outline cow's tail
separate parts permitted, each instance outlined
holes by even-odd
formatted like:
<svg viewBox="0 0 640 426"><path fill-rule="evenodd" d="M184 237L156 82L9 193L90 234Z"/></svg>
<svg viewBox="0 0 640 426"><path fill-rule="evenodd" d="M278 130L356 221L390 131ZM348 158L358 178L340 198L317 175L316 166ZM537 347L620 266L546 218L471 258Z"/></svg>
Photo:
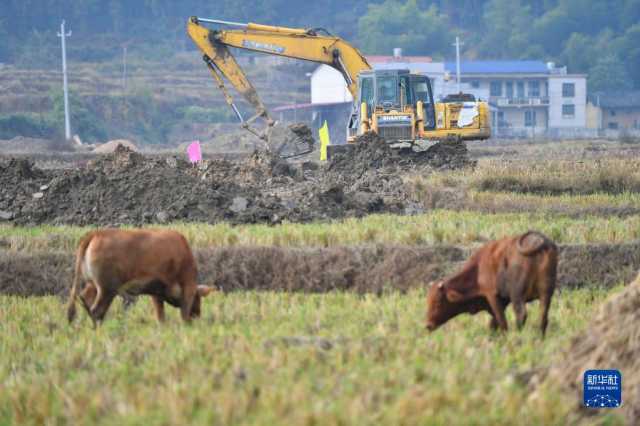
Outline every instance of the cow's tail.
<svg viewBox="0 0 640 426"><path fill-rule="evenodd" d="M531 256L540 252L546 249L556 249L556 245L550 239L540 232L534 231L528 231L517 239L516 246L519 253L525 256Z"/></svg>
<svg viewBox="0 0 640 426"><path fill-rule="evenodd" d="M76 313L76 308L75 304L82 275L82 265L84 261L86 250L94 235L92 231L84 236L79 243L76 253L74 276L67 307L67 318L70 324L75 319Z"/></svg>

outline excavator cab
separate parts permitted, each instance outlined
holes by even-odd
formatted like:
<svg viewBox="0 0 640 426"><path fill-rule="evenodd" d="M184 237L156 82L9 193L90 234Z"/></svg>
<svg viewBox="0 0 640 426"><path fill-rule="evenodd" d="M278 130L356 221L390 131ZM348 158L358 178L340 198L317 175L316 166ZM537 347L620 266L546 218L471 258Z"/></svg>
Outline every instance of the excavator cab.
<svg viewBox="0 0 640 426"><path fill-rule="evenodd" d="M357 101L354 106L348 129L349 142L353 142L356 136L369 131L374 131L385 140L395 143L407 143L411 144L420 137L424 130L435 130L435 110L431 82L427 76L409 73L409 70L397 69L399 70L373 70L361 72L358 78L359 91Z"/></svg>

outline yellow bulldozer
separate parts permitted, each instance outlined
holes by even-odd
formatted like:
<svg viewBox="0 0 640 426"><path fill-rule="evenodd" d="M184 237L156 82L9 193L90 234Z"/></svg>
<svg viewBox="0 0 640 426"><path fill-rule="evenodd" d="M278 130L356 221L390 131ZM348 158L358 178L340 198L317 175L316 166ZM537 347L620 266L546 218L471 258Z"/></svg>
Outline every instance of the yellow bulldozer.
<svg viewBox="0 0 640 426"><path fill-rule="evenodd" d="M344 147L356 141L356 137L372 130L392 145L410 146L450 139L465 140L481 140L490 138L489 111L487 103L475 100L470 94L451 97L443 102L434 102L431 81L426 75L410 73L407 69L383 70L373 70L363 55L354 47L342 39L321 28L301 29L191 17L187 24L187 32L203 54L203 58L219 87L244 128L268 142L274 122L255 89L230 51L231 47L314 62L331 66L341 73L354 100L351 116L348 122L347 145L336 145ZM225 87L224 78L255 108L256 114L245 120ZM306 154L314 148L310 145L302 146L295 144L281 156L288 157ZM267 125L266 130L260 131L252 126L257 119L264 119Z"/></svg>

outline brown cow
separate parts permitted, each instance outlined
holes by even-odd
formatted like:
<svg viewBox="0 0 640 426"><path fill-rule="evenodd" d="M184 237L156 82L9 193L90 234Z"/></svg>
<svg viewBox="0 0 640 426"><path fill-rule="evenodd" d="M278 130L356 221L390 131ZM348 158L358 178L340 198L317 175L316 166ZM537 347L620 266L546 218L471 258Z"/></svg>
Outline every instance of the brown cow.
<svg viewBox="0 0 640 426"><path fill-rule="evenodd" d="M187 241L180 233L169 230L131 230L105 229L88 233L81 240L76 251L75 276L69 299L67 315L70 323L76 317L75 300L78 294L80 284L84 282L84 288L79 296L83 305L95 324L103 319L116 295L151 295L159 322L164 320L164 302L180 308L183 321L189 321L200 314L200 299L213 291L211 287L196 285L197 271L195 260Z"/></svg>
<svg viewBox="0 0 640 426"><path fill-rule="evenodd" d="M505 315L505 308L511 301L516 315L518 328L525 324L527 316L525 303L540 298L541 308L541 330L544 338L548 322L548 313L551 300L555 288L558 253L556 245L543 234L534 231L529 231L521 236L505 238L488 243L475 252L463 266L461 271L442 281L432 283L427 293L427 328L432 331L460 313L474 314L480 311L487 311L492 315L491 329L499 328L506 331L508 327Z"/></svg>

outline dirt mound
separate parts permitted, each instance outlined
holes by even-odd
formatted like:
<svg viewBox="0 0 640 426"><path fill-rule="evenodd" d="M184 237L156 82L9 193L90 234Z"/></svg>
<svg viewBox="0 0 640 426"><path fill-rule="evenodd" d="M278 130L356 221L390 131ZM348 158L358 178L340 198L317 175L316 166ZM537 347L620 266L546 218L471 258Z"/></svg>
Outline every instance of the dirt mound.
<svg viewBox="0 0 640 426"><path fill-rule="evenodd" d="M568 388L576 396L576 400L581 401L582 397L584 372L589 369L619 369L622 375L622 387L623 403L621 408L630 424L635 424L640 415L640 274L638 277L621 292L612 296L604 302L586 330L575 336L567 347L559 356L557 362L553 364L548 373L547 380ZM591 414L587 408L579 408L583 414Z"/></svg>
<svg viewBox="0 0 640 426"><path fill-rule="evenodd" d="M204 160L195 166L178 156L145 156L118 143L113 153L98 156L84 165L68 169L39 170L26 160L11 160L0 163L0 220L11 220L19 224L51 223L55 224L104 225L159 223L176 220L214 223L224 221L235 223L278 223L284 220L295 222L362 216L374 212L409 214L422 211L403 181L404 174L419 167L426 172L438 166L443 158L465 157L465 147L449 147L444 153L431 155L417 153L411 158L399 156L375 135L369 133L348 157L339 158L322 167L310 162L289 162L272 153L257 151L247 158L236 161L221 159ZM457 165L468 164L460 159Z"/></svg>
<svg viewBox="0 0 640 426"><path fill-rule="evenodd" d="M227 216L234 197L242 196L253 198L255 194L228 181L213 185L199 176L199 170L190 166L186 161L171 157L164 159L149 159L120 145L113 154L91 161L86 168L75 170L66 170L52 177L41 197L29 201L20 207L21 214L16 217L15 222L23 223L108 224L136 224L174 220L203 221L215 222L234 218Z"/></svg>
<svg viewBox="0 0 640 426"><path fill-rule="evenodd" d="M22 158L20 159L11 159L7 161L0 161L0 223L4 220L11 220L21 215L22 206L31 203L34 199L42 197L43 193L41 192L45 187L50 175L46 171L35 168L30 160Z"/></svg>
<svg viewBox="0 0 640 426"><path fill-rule="evenodd" d="M345 173L353 173L353 171L365 171L373 169L390 168L426 167L439 170L452 169L473 165L474 161L470 160L465 143L455 140L446 140L431 146L423 150L416 150L408 148L399 149L390 147L388 143L374 132L368 132L356 138L353 149L346 152L336 154L330 163L329 170Z"/></svg>
<svg viewBox="0 0 640 426"><path fill-rule="evenodd" d="M139 151L135 144L128 140L124 139L119 139L117 140L113 140L98 146L94 149L94 153L106 154L115 152L120 145L133 151Z"/></svg>

